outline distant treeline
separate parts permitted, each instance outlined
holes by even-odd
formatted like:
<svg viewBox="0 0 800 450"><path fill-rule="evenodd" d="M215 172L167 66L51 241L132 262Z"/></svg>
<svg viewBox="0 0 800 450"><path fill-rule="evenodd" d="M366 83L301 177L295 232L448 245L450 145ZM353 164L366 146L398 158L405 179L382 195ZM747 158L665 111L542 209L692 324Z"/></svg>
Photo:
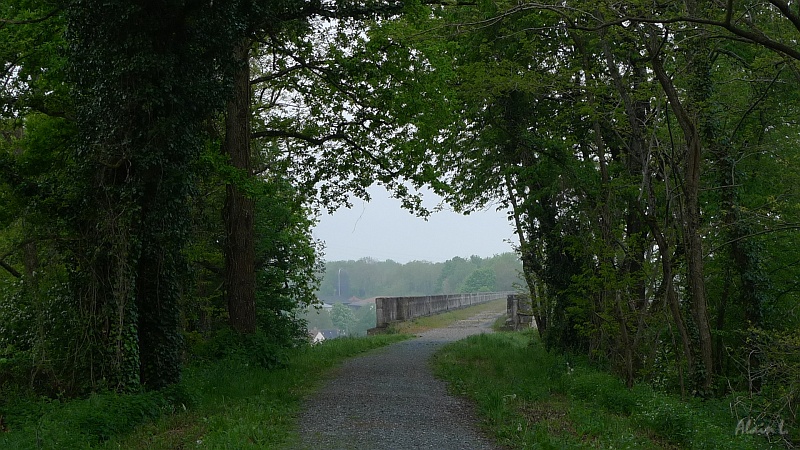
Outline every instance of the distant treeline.
<svg viewBox="0 0 800 450"><path fill-rule="evenodd" d="M368 298L379 296L403 296L444 294L464 292L487 292L516 290L515 286L520 283L521 262L516 254L511 252L484 258L474 255L468 258L455 257L445 262L434 263L426 261L414 261L404 264L390 260L380 261L370 258L363 258L356 261L333 261L325 263L325 271L318 292L318 297L325 302L339 302L353 297Z"/></svg>

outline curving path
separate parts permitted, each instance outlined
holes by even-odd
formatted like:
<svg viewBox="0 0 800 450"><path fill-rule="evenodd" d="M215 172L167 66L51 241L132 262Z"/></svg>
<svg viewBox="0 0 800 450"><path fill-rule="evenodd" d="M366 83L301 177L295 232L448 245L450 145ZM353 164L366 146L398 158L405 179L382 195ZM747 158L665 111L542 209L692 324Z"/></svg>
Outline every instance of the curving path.
<svg viewBox="0 0 800 450"><path fill-rule="evenodd" d="M491 332L491 324L505 311L499 310L481 314L470 319L458 322L447 328L431 330L420 335L415 339L398 343L347 361L321 389L318 393L307 400L300 418L300 430L303 449L350 450L424 449L448 450L495 449L499 448L479 433L471 406L464 400L448 395L446 383L434 377L428 364L431 355L445 343L483 332Z"/></svg>

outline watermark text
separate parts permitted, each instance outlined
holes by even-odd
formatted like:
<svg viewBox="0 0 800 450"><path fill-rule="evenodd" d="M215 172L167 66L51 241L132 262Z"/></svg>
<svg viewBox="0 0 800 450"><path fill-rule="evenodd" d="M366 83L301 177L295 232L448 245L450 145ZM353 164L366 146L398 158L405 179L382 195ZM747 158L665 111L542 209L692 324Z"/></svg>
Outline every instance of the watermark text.
<svg viewBox="0 0 800 450"><path fill-rule="evenodd" d="M769 423L759 422L754 421L750 418L742 418L737 424L735 432L736 435L760 435L769 437L770 436L785 436L789 434L787 430L784 429L784 420L781 420L774 425Z"/></svg>

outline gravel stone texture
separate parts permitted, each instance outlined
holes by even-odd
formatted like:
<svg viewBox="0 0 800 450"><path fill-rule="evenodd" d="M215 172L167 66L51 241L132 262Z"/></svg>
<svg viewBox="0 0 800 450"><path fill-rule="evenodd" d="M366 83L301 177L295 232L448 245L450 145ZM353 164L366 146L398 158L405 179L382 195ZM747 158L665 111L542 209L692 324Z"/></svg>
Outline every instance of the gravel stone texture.
<svg viewBox="0 0 800 450"><path fill-rule="evenodd" d="M498 310L485 313L456 323L446 328L430 330L413 339L385 347L347 361L319 391L306 401L300 419L301 449L351 450L428 449L445 450L487 450L500 448L479 432L472 406L466 400L448 395L446 383L434 377L429 364L431 355L446 343L490 331L494 320L506 312Z"/></svg>

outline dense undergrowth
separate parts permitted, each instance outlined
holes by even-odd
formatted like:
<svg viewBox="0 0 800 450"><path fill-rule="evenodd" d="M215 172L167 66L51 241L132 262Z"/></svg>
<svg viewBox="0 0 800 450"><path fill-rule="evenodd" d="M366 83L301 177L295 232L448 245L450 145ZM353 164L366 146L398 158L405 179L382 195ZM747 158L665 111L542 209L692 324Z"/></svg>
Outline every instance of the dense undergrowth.
<svg viewBox="0 0 800 450"><path fill-rule="evenodd" d="M511 448L618 448L645 449L673 448L690 449L743 449L786 448L798 442L798 432L788 423L747 422L741 402L735 397L701 401L693 399L685 402L676 397L656 391L646 384L627 389L622 381L612 375L596 369L585 359L547 352L532 334L525 332L474 336L446 347L435 356L436 373L449 382L454 393L466 396L475 401L484 426L500 443Z"/></svg>
<svg viewBox="0 0 800 450"><path fill-rule="evenodd" d="M38 398L24 392L0 391L0 416L4 425L0 437L0 449L78 449L115 448L138 449L209 448L240 448L247 446L270 448L289 445L297 438L294 428L295 418L303 397L313 390L329 369L346 358L371 349L404 339L407 335L386 335L363 338L345 338L329 341L314 347L299 348L287 354L284 364L278 368L264 368L256 354L251 357L235 354L225 359L188 367L180 383L162 391L121 394L109 392L95 394L83 399L64 401L57 399Z"/></svg>

